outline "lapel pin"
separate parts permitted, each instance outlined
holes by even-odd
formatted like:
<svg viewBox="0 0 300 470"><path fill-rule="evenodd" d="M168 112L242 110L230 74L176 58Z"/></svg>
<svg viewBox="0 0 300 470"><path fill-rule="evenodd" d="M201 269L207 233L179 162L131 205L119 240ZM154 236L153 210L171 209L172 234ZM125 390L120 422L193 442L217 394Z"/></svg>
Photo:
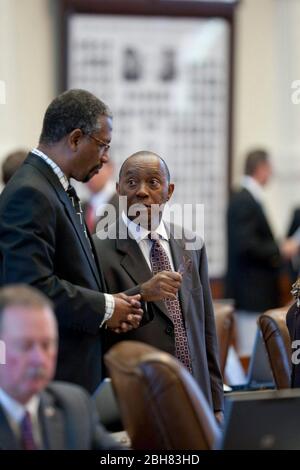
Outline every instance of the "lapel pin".
<svg viewBox="0 0 300 470"><path fill-rule="evenodd" d="M53 407L49 406L45 408L45 416L49 417L53 417L55 414L55 409Z"/></svg>

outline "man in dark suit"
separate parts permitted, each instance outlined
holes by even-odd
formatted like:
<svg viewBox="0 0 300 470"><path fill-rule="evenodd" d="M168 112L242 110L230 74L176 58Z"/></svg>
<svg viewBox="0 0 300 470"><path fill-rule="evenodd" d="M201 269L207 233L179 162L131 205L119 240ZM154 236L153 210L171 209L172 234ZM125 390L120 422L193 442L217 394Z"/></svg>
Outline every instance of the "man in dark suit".
<svg viewBox="0 0 300 470"><path fill-rule="evenodd" d="M108 160L109 143L111 139L112 123L111 115L106 105L92 94L83 90L70 90L57 97L49 106L45 114L39 145L30 154L8 183L0 197L0 285L25 282L38 288L54 301L60 337L56 379L74 382L93 392L101 380L101 333L104 325L116 331L126 331L138 325L142 314L138 297L131 298L123 294L105 295L105 285L101 269L97 262L92 241L83 221L79 199L70 183L70 177L80 181L88 181Z"/></svg>
<svg viewBox="0 0 300 470"><path fill-rule="evenodd" d="M259 313L271 308L279 307L279 269L281 261L280 250L274 238L263 208L262 195L262 187L267 184L272 170L268 155L264 150L255 150L248 154L245 166L245 175L242 182L242 189L232 194L229 204L227 216L228 242L228 267L226 283L226 296L234 299L237 312L237 325L240 338L240 355L250 355L256 329L256 318Z"/></svg>
<svg viewBox="0 0 300 470"><path fill-rule="evenodd" d="M111 292L127 289L140 293L153 317L152 321L133 331L118 335L107 332L107 347L123 339L143 341L176 356L186 364L180 350L181 346L180 337L185 336L190 360L189 368L218 417L223 407L223 397L222 380L219 368L217 345L214 317L207 268L207 262L204 242L183 228L165 223L162 218L165 203L171 198L175 185L170 183L170 177L167 165L158 155L143 150L131 156L122 165L117 186L118 195L127 197L127 208L118 222L109 227L107 237L103 237L104 233L97 233L94 238L97 254L104 269L106 283ZM156 271L152 256L154 242L148 238L150 232L152 238L159 238L172 272L167 269L153 275ZM177 290L182 280L179 292L179 301L183 323L183 331L178 335L177 319L171 316L168 306L168 298L178 302ZM173 275L172 279L167 276ZM174 303L173 309L177 308Z"/></svg>
<svg viewBox="0 0 300 470"><path fill-rule="evenodd" d="M88 394L78 386L60 382L49 383L54 375L57 351L57 326L51 303L41 292L29 286L13 285L0 289L0 336L5 346L5 364L0 365L0 449L6 450L69 449L116 449L121 447L108 434L99 423L99 419Z"/></svg>

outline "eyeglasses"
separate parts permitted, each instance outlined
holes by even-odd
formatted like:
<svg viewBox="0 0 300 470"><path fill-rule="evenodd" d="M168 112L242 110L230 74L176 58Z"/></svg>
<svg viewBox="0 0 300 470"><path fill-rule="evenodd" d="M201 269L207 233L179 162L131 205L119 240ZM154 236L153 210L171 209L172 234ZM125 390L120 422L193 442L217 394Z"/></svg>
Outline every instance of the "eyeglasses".
<svg viewBox="0 0 300 470"><path fill-rule="evenodd" d="M99 146L99 152L100 150L103 154L104 150L106 152L110 149L110 145L101 140L97 138L92 135L88 134L88 138L89 137L95 141Z"/></svg>

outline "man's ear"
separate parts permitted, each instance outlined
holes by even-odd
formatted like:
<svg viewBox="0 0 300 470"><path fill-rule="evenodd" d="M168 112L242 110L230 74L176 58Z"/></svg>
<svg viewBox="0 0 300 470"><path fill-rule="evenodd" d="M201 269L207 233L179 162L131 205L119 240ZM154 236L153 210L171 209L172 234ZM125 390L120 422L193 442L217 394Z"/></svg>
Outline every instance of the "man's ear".
<svg viewBox="0 0 300 470"><path fill-rule="evenodd" d="M168 201L171 197L174 191L175 187L176 186L172 183L170 183L168 187L168 195L167 199Z"/></svg>
<svg viewBox="0 0 300 470"><path fill-rule="evenodd" d="M116 191L119 195L119 184L120 183L116 182Z"/></svg>
<svg viewBox="0 0 300 470"><path fill-rule="evenodd" d="M81 129L74 129L68 136L68 141L69 145L73 151L76 151L81 140L84 135Z"/></svg>

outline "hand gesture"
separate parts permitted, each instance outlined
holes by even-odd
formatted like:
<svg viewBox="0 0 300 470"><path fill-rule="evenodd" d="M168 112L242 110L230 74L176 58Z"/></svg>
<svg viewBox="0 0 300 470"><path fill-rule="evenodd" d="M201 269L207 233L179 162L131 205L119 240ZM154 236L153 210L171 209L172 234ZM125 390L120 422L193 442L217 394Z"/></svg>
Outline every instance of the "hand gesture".
<svg viewBox="0 0 300 470"><path fill-rule="evenodd" d="M111 329L117 333L124 333L138 327L142 318L143 313L140 302L141 297L140 295L128 296L123 293L119 293L113 295L115 302L115 306L113 314L110 319L106 323L107 327Z"/></svg>

